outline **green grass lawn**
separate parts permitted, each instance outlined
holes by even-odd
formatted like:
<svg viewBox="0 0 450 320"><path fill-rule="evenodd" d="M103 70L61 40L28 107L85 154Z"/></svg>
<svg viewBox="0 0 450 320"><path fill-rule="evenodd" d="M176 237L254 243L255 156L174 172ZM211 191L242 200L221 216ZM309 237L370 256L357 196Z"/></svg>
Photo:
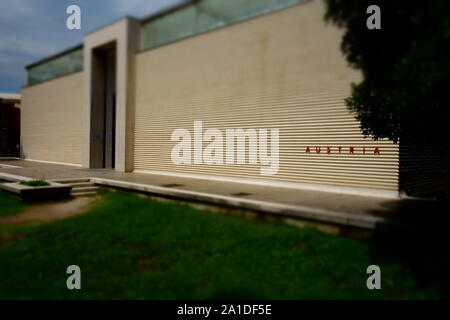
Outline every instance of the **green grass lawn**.
<svg viewBox="0 0 450 320"><path fill-rule="evenodd" d="M0 245L0 299L212 299L217 298L280 299L322 299L423 298L441 298L441 292L432 286L419 286L410 271L399 263L375 259L369 244L320 232L312 229L199 210L185 205L151 200L124 192L105 192L89 213L51 223L32 226L0 229L0 234L7 232L10 237ZM366 285L366 267L377 263L382 269L382 290L367 290ZM66 285L66 267L77 264L81 268L82 290L67 290Z"/></svg>
<svg viewBox="0 0 450 320"><path fill-rule="evenodd" d="M20 197L11 194L4 191L0 190L0 217L9 215L17 213L23 210L24 206L25 206L23 202Z"/></svg>

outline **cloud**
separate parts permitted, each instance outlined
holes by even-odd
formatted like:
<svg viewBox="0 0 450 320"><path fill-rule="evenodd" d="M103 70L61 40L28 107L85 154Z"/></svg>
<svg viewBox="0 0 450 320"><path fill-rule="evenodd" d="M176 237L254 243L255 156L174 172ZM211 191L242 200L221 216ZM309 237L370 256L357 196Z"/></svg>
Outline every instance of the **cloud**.
<svg viewBox="0 0 450 320"><path fill-rule="evenodd" d="M84 34L96 29L126 15L130 15L140 18L187 0L57 0L2 0L2 7L0 11L0 92L14 88L17 93L24 83L25 75L24 67L28 64L81 42ZM82 21L82 31L68 30L65 24L67 16L66 11L67 5L77 4L81 7Z"/></svg>
<svg viewBox="0 0 450 320"><path fill-rule="evenodd" d="M22 19L32 17L35 15L39 15L40 7L35 5L38 3L36 1L22 0L9 1L9 4L3 3L2 8L0 12L0 18L2 22L17 22L16 18L19 17Z"/></svg>

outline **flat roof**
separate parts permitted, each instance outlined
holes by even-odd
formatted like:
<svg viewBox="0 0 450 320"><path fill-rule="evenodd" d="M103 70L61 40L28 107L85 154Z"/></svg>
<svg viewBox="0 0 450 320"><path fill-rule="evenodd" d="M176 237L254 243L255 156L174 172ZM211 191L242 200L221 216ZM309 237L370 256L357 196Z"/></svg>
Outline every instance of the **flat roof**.
<svg viewBox="0 0 450 320"><path fill-rule="evenodd" d="M0 93L0 99L6 99L15 100L19 100L21 99L21 95L17 93Z"/></svg>

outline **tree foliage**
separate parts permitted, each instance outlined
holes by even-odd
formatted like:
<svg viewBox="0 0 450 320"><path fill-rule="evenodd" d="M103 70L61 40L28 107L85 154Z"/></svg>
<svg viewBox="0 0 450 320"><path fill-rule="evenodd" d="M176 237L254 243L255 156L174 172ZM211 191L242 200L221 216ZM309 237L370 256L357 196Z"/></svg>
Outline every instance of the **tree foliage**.
<svg viewBox="0 0 450 320"><path fill-rule="evenodd" d="M357 0L325 0L327 5L326 20L335 24L344 29L341 48L351 66L362 71L363 81L353 85L352 95L347 100L348 107L355 112L363 133L376 139L387 138L397 141L402 137L413 138L416 143L439 146L448 145L448 131L450 114L450 0L421 1L415 0L406 1L398 0L377 1ZM381 8L381 29L369 30L366 25L367 18L371 15L366 12L367 7L374 4Z"/></svg>

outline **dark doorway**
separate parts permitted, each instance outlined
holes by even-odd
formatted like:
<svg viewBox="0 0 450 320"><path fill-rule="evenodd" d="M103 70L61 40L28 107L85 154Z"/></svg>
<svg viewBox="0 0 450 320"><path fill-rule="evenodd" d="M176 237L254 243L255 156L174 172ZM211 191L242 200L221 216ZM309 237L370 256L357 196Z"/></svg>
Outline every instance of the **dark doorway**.
<svg viewBox="0 0 450 320"><path fill-rule="evenodd" d="M0 157L20 157L20 99L4 98L0 97Z"/></svg>
<svg viewBox="0 0 450 320"><path fill-rule="evenodd" d="M116 46L115 42L93 50L92 65L92 77L91 116L91 138L90 163L92 168L115 168L115 143L116 121Z"/></svg>

